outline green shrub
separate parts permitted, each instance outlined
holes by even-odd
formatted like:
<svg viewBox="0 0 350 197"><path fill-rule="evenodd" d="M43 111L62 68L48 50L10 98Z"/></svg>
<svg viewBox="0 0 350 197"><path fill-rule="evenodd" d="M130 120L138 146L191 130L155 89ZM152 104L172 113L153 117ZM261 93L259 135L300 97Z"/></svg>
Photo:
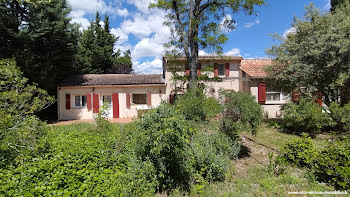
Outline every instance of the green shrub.
<svg viewBox="0 0 350 197"><path fill-rule="evenodd" d="M284 116L283 124L283 128L295 134L301 135L303 133L308 133L311 137L315 137L319 133L320 133L322 128L330 123L329 116L328 118L327 114L322 112L322 108L315 103L307 99L302 98L299 103L289 103L281 108Z"/></svg>
<svg viewBox="0 0 350 197"><path fill-rule="evenodd" d="M133 140L129 148L136 156L142 160L150 160L153 164L155 168L157 178L159 182L159 189L181 187L187 187L190 185L192 172L191 147L191 140L194 130L188 126L187 121L184 115L174 108L176 107L163 102L160 106L150 113L145 114L144 118L139 121L136 127L136 131L132 133L131 139Z"/></svg>
<svg viewBox="0 0 350 197"><path fill-rule="evenodd" d="M287 162L293 165L295 165L299 167L311 167L313 163L317 157L317 152L313 145L313 143L311 139L305 136L302 138L297 139L289 142L282 148L280 157Z"/></svg>
<svg viewBox="0 0 350 197"><path fill-rule="evenodd" d="M214 117L220 112L221 112L222 108L221 106L215 98L207 98L204 92L204 87L194 85L190 89L189 88L185 94L180 96L175 102L176 108L182 112L187 120L199 121L203 121Z"/></svg>
<svg viewBox="0 0 350 197"><path fill-rule="evenodd" d="M49 131L48 136L45 140L50 143L50 147L47 153L43 154L39 157L34 157L15 168L4 170L0 174L0 194L8 196L18 195L29 196L27 195L42 196L98 196L129 195L136 196L154 193L157 183L154 177L155 172L152 164L149 160L141 161L131 155L115 154L114 150L114 136L109 133L105 136L99 132L93 132L94 128L93 125L85 124L72 126L56 127Z"/></svg>
<svg viewBox="0 0 350 197"><path fill-rule="evenodd" d="M346 139L337 140L329 143L328 147L324 150L320 152L315 162L313 170L318 180L324 182L329 183L337 188L337 189L348 190L350 189L350 140L346 138Z"/></svg>
<svg viewBox="0 0 350 197"><path fill-rule="evenodd" d="M195 160L194 167L196 172L203 177L207 181L215 181L224 180L228 167L230 158L237 158L240 148L239 144L231 142L233 141L224 134L219 133L210 135L206 134L195 134L193 142L191 146L193 151Z"/></svg>
<svg viewBox="0 0 350 197"><path fill-rule="evenodd" d="M329 114L332 120L332 122L331 126L333 130L339 133L343 133L350 132L350 103L345 105L344 107L340 107L338 103L331 103L331 104L328 109L330 113Z"/></svg>
<svg viewBox="0 0 350 197"><path fill-rule="evenodd" d="M220 91L220 98L224 104L224 109L221 130L233 139L237 137L237 132L244 130L249 131L256 134L257 129L261 124L263 117L261 106L256 102L254 97L248 93L231 91Z"/></svg>

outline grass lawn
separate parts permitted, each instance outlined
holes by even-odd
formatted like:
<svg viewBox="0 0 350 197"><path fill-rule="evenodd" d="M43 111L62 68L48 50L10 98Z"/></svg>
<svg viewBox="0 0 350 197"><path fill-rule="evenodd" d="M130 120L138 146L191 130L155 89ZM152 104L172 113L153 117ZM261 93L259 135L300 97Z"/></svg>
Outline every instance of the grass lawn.
<svg viewBox="0 0 350 197"><path fill-rule="evenodd" d="M246 136L258 142L276 149L279 150L288 142L295 139L299 138L301 136L279 132L278 130L268 126L268 125L264 123L262 127L259 130L256 135L252 135L251 133L246 133L248 132L241 133L241 136ZM324 137L320 136L319 136L314 139L312 139L316 148L322 148L326 146L326 142Z"/></svg>

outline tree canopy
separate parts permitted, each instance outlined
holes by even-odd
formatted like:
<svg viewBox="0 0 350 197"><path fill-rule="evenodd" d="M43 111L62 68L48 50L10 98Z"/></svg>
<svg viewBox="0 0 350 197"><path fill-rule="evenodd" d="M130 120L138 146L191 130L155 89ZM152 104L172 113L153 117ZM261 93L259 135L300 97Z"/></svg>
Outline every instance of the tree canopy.
<svg viewBox="0 0 350 197"><path fill-rule="evenodd" d="M131 66L132 66L131 58L129 52L128 56L120 57L120 50L114 51L114 45L118 38L113 35L110 31L109 15L105 15L103 22L101 22L101 17L97 11L95 21L91 22L87 30L83 31L80 39L78 48L78 52L75 59L74 68L76 73L86 74L91 73L95 74L106 73L130 73L132 70Z"/></svg>
<svg viewBox="0 0 350 197"><path fill-rule="evenodd" d="M178 56L186 56L188 66L190 69L190 82L196 81L197 79L198 53L199 49L212 50L219 54L222 54L222 46L228 39L223 31L222 32L223 27L230 29L234 29L235 20L230 17L224 17L228 14L236 13L242 10L248 14L252 14L256 5L261 5L265 2L261 0L210 0L206 1L202 0L157 0L149 6L167 11L167 20L165 23L170 29L172 36L170 41L165 45L168 49L167 54Z"/></svg>
<svg viewBox="0 0 350 197"><path fill-rule="evenodd" d="M322 13L312 5L306 8L306 12L304 18L295 18L292 26L296 32L288 34L286 38L277 35L273 36L280 41L280 45L275 45L266 52L275 59L276 64L268 69L271 78L282 88L290 90L293 88L305 88L305 94L312 95L317 91L321 91L325 98L324 102L328 105L332 102L337 102L343 105L350 102L350 8L349 3L339 7L335 13Z"/></svg>

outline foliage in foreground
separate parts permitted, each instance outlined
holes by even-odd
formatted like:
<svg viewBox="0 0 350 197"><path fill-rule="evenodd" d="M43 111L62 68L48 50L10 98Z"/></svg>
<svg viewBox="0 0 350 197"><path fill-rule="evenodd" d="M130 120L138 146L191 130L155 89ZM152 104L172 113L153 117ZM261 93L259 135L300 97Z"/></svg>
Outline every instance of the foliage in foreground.
<svg viewBox="0 0 350 197"><path fill-rule="evenodd" d="M24 159L29 155L37 153L40 145L39 140L42 137L46 135L45 123L42 122L35 116L33 114L43 109L51 104L54 100L52 97L48 96L47 92L38 88L35 84L33 85L28 84L28 79L22 77L22 73L16 65L14 60L0 60L0 128L1 132L0 137L0 167L11 165Z"/></svg>
<svg viewBox="0 0 350 197"><path fill-rule="evenodd" d="M330 120L327 115L327 114L322 112L322 108L317 105L317 104L313 102L308 99L303 98L297 103L293 103L291 102L284 106L283 105L282 111L284 115L283 122L283 128L295 134L301 135L303 133L308 133L312 137L321 132L322 128L328 125Z"/></svg>
<svg viewBox="0 0 350 197"><path fill-rule="evenodd" d="M215 117L218 113L222 111L222 107L215 98L207 97L206 96L204 91L204 87L202 87L198 85L191 85L193 86L189 89L188 89L186 93L178 98L175 103L177 109L181 111L187 120L201 121L208 120Z"/></svg>
<svg viewBox="0 0 350 197"><path fill-rule="evenodd" d="M280 126L285 130L294 134L301 135L302 133L306 133L313 137L320 133L329 133L333 132L337 133L342 134L350 132L350 104L346 104L343 108L337 103L331 103L329 108L324 109L312 101L303 97L298 103L289 103L282 108L283 113L284 117Z"/></svg>
<svg viewBox="0 0 350 197"><path fill-rule="evenodd" d="M346 190L350 189L350 140L346 138L344 139L339 139L328 143L328 146L324 150L318 151L314 148L312 141L308 138L304 138L300 139L294 140L286 144L286 146L282 149L282 153L280 156L283 160L293 165L296 165L300 167L308 167L315 176L317 180L327 183L329 183L338 189L342 189Z"/></svg>
<svg viewBox="0 0 350 197"><path fill-rule="evenodd" d="M238 136L238 132L243 131L252 132L254 135L261 124L263 117L261 106L255 101L255 97L247 93L242 92L228 91L220 91L220 97L222 103L223 101L224 109L221 128L222 132L226 134L232 138L230 139L236 139Z"/></svg>

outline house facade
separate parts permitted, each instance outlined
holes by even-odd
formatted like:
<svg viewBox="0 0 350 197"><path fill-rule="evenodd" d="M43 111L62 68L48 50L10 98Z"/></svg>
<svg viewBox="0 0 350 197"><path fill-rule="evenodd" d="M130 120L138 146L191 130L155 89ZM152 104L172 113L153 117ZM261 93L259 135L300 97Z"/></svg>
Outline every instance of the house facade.
<svg viewBox="0 0 350 197"><path fill-rule="evenodd" d="M139 74L90 74L77 76L65 79L57 88L58 102L58 116L59 120L93 119L104 105L106 113L109 118L123 118L136 117L139 110L144 110L156 107L163 101L172 103L174 99L177 95L182 94L187 85L181 78L189 75L189 70L185 65L185 58L178 58L174 59L163 57L163 74L153 74L149 75ZM277 118L281 116L280 106L290 101L290 95L266 86L263 79L267 76L264 70L264 66L271 65L272 61L268 59L246 59L236 56L200 56L197 73L202 78L209 79L202 83L208 87L207 95L218 98L220 89L248 92L256 97L256 101L261 104L263 110L266 118Z"/></svg>

